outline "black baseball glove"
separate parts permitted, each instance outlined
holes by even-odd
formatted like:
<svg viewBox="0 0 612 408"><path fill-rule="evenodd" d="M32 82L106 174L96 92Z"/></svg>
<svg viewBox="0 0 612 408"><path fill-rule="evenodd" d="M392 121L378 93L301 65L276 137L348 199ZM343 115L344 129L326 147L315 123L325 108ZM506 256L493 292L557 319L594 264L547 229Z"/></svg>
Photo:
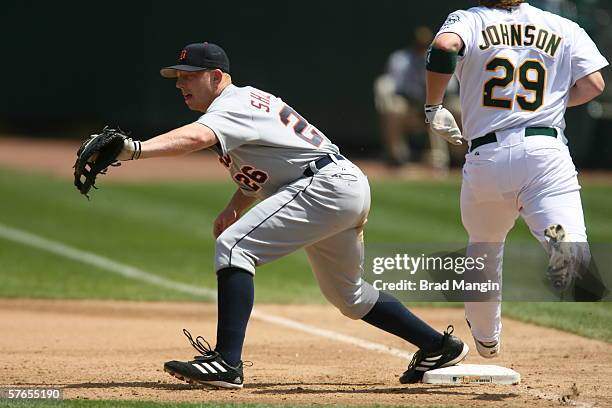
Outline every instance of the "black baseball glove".
<svg viewBox="0 0 612 408"><path fill-rule="evenodd" d="M121 130L113 129L106 126L101 133L92 135L88 139L84 140L77 152L77 158L74 165L74 184L81 193L89 198L87 194L92 187L95 188L96 177L100 174L105 174L110 166L119 166L120 164L117 158L123 149L125 142L128 138Z"/></svg>

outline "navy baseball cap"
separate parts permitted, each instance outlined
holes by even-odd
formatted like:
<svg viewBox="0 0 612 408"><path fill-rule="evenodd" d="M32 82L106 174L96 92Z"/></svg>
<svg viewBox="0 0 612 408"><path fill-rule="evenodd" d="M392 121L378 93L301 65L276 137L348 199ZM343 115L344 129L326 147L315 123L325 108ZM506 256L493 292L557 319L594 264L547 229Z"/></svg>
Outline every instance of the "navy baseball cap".
<svg viewBox="0 0 612 408"><path fill-rule="evenodd" d="M166 78L177 78L177 71L187 71L192 72L210 69L219 69L229 74L229 60L224 50L219 46L212 43L205 42L189 44L181 51L178 60L178 64L160 69L160 74Z"/></svg>

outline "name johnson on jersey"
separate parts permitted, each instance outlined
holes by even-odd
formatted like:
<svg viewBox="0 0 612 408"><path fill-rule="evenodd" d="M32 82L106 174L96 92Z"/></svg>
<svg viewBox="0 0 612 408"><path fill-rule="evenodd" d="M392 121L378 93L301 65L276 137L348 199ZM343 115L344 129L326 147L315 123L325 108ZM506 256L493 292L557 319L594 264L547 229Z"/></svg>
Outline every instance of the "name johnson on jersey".
<svg viewBox="0 0 612 408"><path fill-rule="evenodd" d="M483 51L495 46L526 47L530 47L534 46L550 56L554 57L563 38L558 34L543 28L538 28L534 25L529 24L525 25L521 24L494 24L486 27L481 32L479 47Z"/></svg>

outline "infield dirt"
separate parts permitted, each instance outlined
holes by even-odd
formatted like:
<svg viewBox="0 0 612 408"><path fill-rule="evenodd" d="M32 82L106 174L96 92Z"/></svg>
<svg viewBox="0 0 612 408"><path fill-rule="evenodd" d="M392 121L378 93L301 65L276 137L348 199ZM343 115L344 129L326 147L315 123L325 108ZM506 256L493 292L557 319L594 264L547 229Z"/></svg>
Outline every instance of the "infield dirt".
<svg viewBox="0 0 612 408"><path fill-rule="evenodd" d="M0 303L0 349L3 355L0 374L0 386L56 386L64 388L66 399L117 399L185 402L208 402L212 401L276 403L347 404L448 405L500 407L511 406L541 407L565 404L581 406L612 406L612 345L562 332L505 319L502 356L496 360L483 360L473 350L465 362L477 364L497 364L513 368L522 374L522 384L514 386L490 385L437 386L422 384L406 386L399 384L398 379L409 361L384 353L369 351L356 346L255 320L250 322L243 359L253 361L253 366L245 368L245 389L238 391L210 390L182 383L163 372L163 362L172 359L191 359L195 353L182 333L182 327L204 336L213 344L216 325L216 305L204 303L173 303L59 300L2 299ZM261 312L285 317L329 330L413 352L413 347L360 321L350 321L330 306L308 305L256 305ZM440 330L453 323L458 334L474 349L461 309L417 309L416 313Z"/></svg>

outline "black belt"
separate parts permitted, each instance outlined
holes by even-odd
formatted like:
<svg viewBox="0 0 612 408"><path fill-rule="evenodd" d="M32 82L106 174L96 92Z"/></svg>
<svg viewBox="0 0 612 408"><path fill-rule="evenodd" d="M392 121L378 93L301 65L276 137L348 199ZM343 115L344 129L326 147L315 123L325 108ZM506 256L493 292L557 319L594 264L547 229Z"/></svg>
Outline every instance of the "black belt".
<svg viewBox="0 0 612 408"><path fill-rule="evenodd" d="M318 159L314 162L314 166L319 170L320 170L334 161L330 156L331 155L327 155L323 157L319 159ZM311 177L315 174L309 166L303 173L305 177ZM342 155L338 154L335 154L332 156L338 160L347 160Z"/></svg>
<svg viewBox="0 0 612 408"><path fill-rule="evenodd" d="M525 130L525 137L534 136L544 136L557 137L557 131L555 128L545 127L526 127ZM495 133L491 132L481 137L476 138L471 141L471 146L469 150L470 152L479 147L486 144L497 142L497 138Z"/></svg>

